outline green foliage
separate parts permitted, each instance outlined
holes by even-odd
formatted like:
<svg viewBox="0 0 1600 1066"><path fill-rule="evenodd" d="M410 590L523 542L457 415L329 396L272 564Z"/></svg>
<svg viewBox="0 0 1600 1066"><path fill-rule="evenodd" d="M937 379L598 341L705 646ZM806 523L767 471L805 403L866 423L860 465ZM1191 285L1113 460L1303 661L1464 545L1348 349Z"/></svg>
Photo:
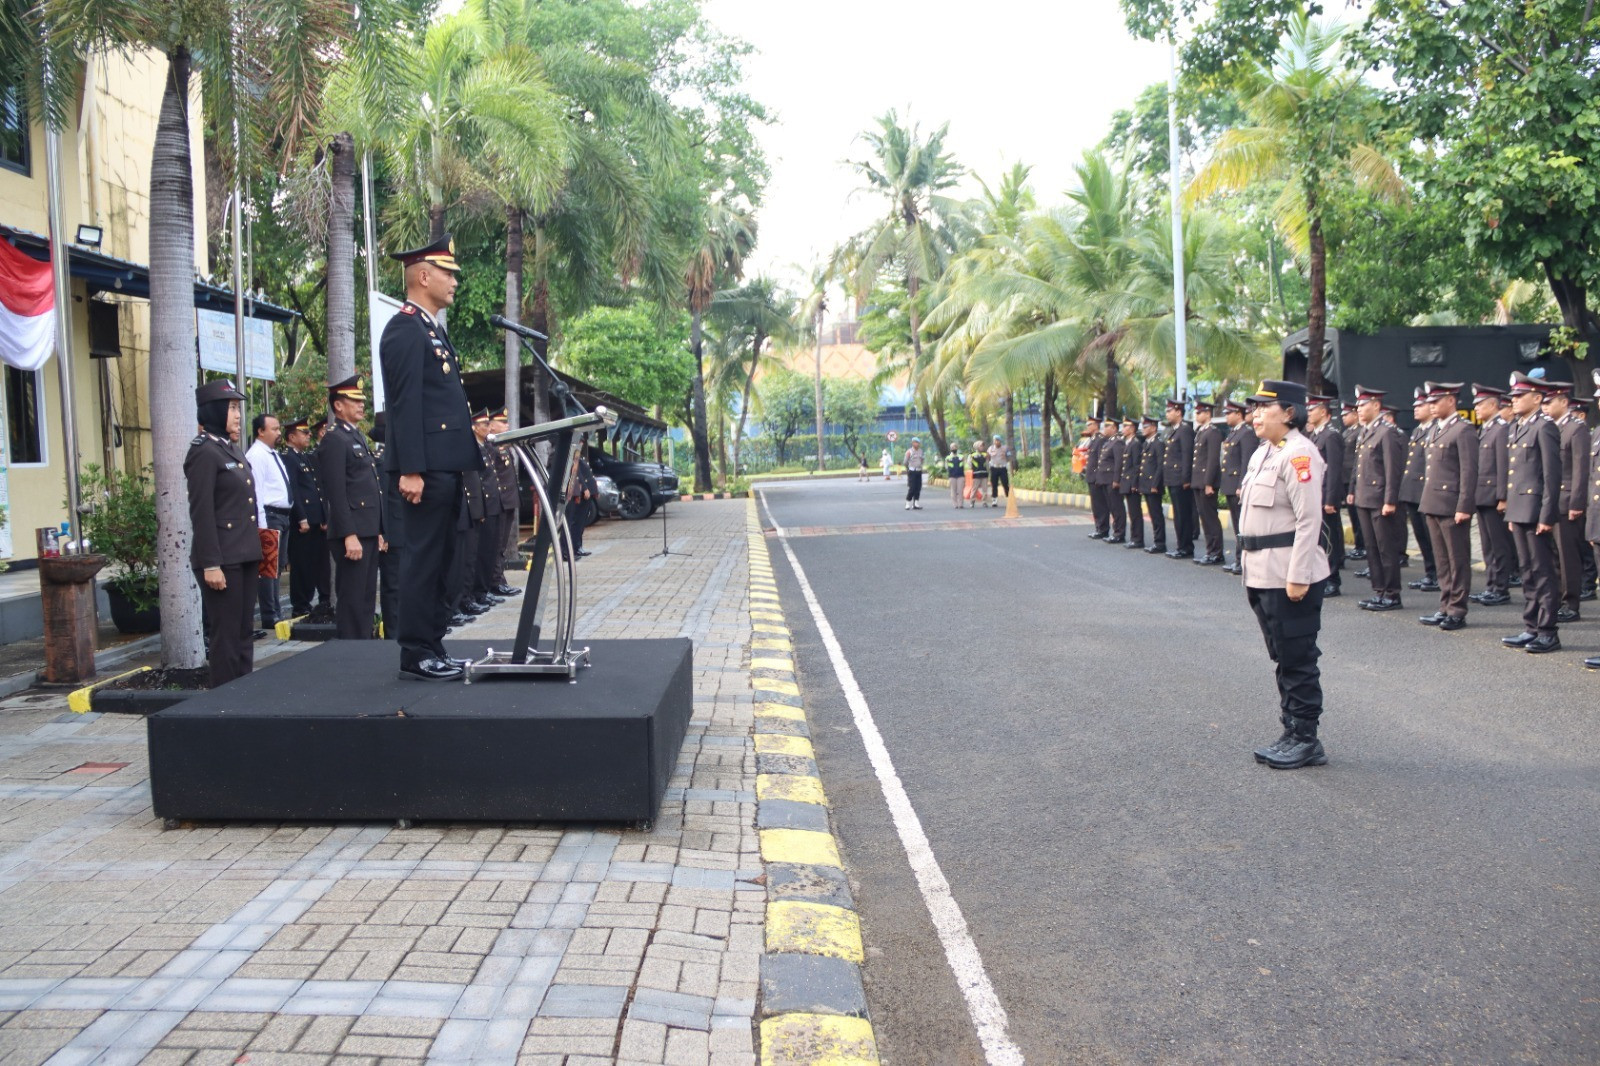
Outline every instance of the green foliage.
<svg viewBox="0 0 1600 1066"><path fill-rule="evenodd" d="M648 409L658 406L671 413L677 413L693 380L693 364L687 352L688 316L683 314L663 326L649 308L637 303L626 308L594 307L569 323L559 355L562 369L628 401Z"/></svg>
<svg viewBox="0 0 1600 1066"><path fill-rule="evenodd" d="M131 600L136 610L143 610L155 606L158 600L157 565L157 520L153 479L148 470L115 472L109 475L97 464L86 464L80 479L81 526L93 552L106 556L122 570L110 580Z"/></svg>
<svg viewBox="0 0 1600 1066"><path fill-rule="evenodd" d="M787 462L787 443L804 429L814 426L816 416L813 378L788 369L777 369L766 374L759 383L759 408L763 427L775 445L779 464Z"/></svg>
<svg viewBox="0 0 1600 1066"><path fill-rule="evenodd" d="M1296 17L1321 15L1323 4L1304 0L1204 0L1120 0L1130 34L1146 40L1166 40L1175 20L1183 27L1181 57L1185 74L1210 83L1223 83L1238 67L1267 57L1274 51L1283 32Z"/></svg>
<svg viewBox="0 0 1600 1066"><path fill-rule="evenodd" d="M877 452L868 453L871 448L881 448L881 439L876 435L868 436L875 427L879 408L877 390L868 381L827 378L823 380L824 392L824 417L829 426L830 436L837 433L838 441L830 441L830 451L841 445L854 459L873 461Z"/></svg>

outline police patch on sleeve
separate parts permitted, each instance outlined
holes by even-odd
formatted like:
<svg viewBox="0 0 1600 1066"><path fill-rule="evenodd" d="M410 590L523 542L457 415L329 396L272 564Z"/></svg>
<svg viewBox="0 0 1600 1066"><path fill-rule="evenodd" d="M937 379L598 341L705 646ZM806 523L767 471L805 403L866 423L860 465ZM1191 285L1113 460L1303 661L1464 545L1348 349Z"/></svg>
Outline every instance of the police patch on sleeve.
<svg viewBox="0 0 1600 1066"><path fill-rule="evenodd" d="M1297 481L1302 482L1309 482L1312 478L1311 458L1307 456L1292 456L1290 461L1296 473Z"/></svg>

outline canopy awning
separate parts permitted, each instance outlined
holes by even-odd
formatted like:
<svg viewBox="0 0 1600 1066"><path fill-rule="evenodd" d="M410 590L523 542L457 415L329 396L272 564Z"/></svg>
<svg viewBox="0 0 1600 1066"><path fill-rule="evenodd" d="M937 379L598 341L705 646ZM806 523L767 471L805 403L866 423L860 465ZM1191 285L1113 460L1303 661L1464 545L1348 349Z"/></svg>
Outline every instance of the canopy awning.
<svg viewBox="0 0 1600 1066"><path fill-rule="evenodd" d="M70 276L84 281L91 296L103 292L149 299L149 266L111 256L81 245L72 244L68 246ZM46 261L49 257L49 240L46 236L0 223L0 236L7 237L17 249L37 260ZM196 279L194 286L196 307L232 314L234 310L234 295L232 290ZM248 317L285 324L299 316L295 311L261 300L246 300Z"/></svg>

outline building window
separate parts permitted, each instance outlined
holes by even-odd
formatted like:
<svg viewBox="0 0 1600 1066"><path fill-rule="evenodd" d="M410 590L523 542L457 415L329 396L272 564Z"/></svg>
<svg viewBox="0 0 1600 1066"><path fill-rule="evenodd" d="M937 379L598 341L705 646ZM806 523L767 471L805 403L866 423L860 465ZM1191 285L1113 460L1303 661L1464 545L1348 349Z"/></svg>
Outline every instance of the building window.
<svg viewBox="0 0 1600 1066"><path fill-rule="evenodd" d="M30 131L22 91L19 86L0 83L0 168L14 170L26 175L30 173L29 157Z"/></svg>
<svg viewBox="0 0 1600 1066"><path fill-rule="evenodd" d="M6 405L9 461L12 466L45 464L43 396L40 371L25 371L6 365L5 370Z"/></svg>

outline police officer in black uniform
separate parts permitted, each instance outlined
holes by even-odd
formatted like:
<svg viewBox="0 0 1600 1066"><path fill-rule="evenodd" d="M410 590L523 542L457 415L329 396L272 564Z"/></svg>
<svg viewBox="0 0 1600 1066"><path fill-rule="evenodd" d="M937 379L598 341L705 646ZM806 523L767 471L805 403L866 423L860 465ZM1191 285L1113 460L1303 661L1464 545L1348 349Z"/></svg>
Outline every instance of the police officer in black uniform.
<svg viewBox="0 0 1600 1066"><path fill-rule="evenodd" d="M437 315L453 302L460 270L448 235L419 248L392 255L404 265L407 300L386 326L379 347L387 403L385 465L393 489L402 498L406 542L401 561L401 602L397 638L401 648L400 677L417 680L456 680L463 676L462 664L446 655L442 640L449 623L446 580L457 548L455 529L463 498L463 473L481 470L484 462L471 429L470 408L460 376L459 359Z"/></svg>
<svg viewBox="0 0 1600 1066"><path fill-rule="evenodd" d="M288 448L282 456L290 480L291 516L287 551L290 570L290 591L293 614L304 615L312 609L313 600L324 606L331 605L330 560L326 547L326 513L313 453L310 449L310 422L302 417L285 426L285 438Z"/></svg>
<svg viewBox="0 0 1600 1066"><path fill-rule="evenodd" d="M450 621L452 628L464 624L477 616L488 612L500 599L489 601L478 598L476 587L477 557L479 534L485 523L486 499L483 477L486 471L469 470L462 473L462 506L457 521L457 551L447 578L448 604L452 613ZM489 422L489 412L485 409L472 416L476 440L476 427L481 425L486 436Z"/></svg>
<svg viewBox="0 0 1600 1066"><path fill-rule="evenodd" d="M1183 418L1186 404L1182 398L1167 400L1165 414L1169 429L1165 437L1163 457L1163 482L1171 502L1173 513L1173 533L1176 543L1166 555L1174 559L1193 559L1197 530L1195 505L1191 483L1195 445L1195 432L1193 426Z"/></svg>
<svg viewBox="0 0 1600 1066"><path fill-rule="evenodd" d="M365 394L361 378L354 376L329 387L329 399L335 416L332 427L317 448L316 459L326 507L328 548L333 560L336 590L336 634L339 639L372 639L375 614L379 553L388 549L383 536L383 500L378 478L377 463L365 436L356 424L365 416Z"/></svg>
<svg viewBox="0 0 1600 1066"><path fill-rule="evenodd" d="M191 563L201 590L208 625L210 681L213 688L253 671L253 610L262 550L258 532L255 488L249 465L232 438L239 432L243 396L229 380L204 383L195 393L200 433L192 440L184 465L192 530Z"/></svg>
<svg viewBox="0 0 1600 1066"><path fill-rule="evenodd" d="M519 505L516 461L507 448L491 447L496 488L500 496L501 508L501 527L494 541L497 553L494 572L497 581L489 590L495 595L504 598L520 595L522 590L506 583L504 579L504 562L509 544L517 534L518 509ZM503 407L492 415L490 433L504 433L509 427L509 411Z"/></svg>
<svg viewBox="0 0 1600 1066"><path fill-rule="evenodd" d="M1232 563L1224 563L1223 571L1237 575L1242 572L1237 544L1240 515L1240 491L1244 475L1259 440L1249 419L1246 404L1229 399L1225 404L1225 420L1229 428L1222 447L1220 478L1217 485L1218 494L1225 497L1231 525L1235 536L1235 552Z"/></svg>
<svg viewBox="0 0 1600 1066"><path fill-rule="evenodd" d="M1159 421L1153 415L1147 414L1142 417L1140 426L1143 438L1138 479L1138 491L1143 498L1150 520L1152 537L1150 546L1143 550L1149 554L1164 554L1166 550L1166 524L1162 498L1165 443L1159 434Z"/></svg>

